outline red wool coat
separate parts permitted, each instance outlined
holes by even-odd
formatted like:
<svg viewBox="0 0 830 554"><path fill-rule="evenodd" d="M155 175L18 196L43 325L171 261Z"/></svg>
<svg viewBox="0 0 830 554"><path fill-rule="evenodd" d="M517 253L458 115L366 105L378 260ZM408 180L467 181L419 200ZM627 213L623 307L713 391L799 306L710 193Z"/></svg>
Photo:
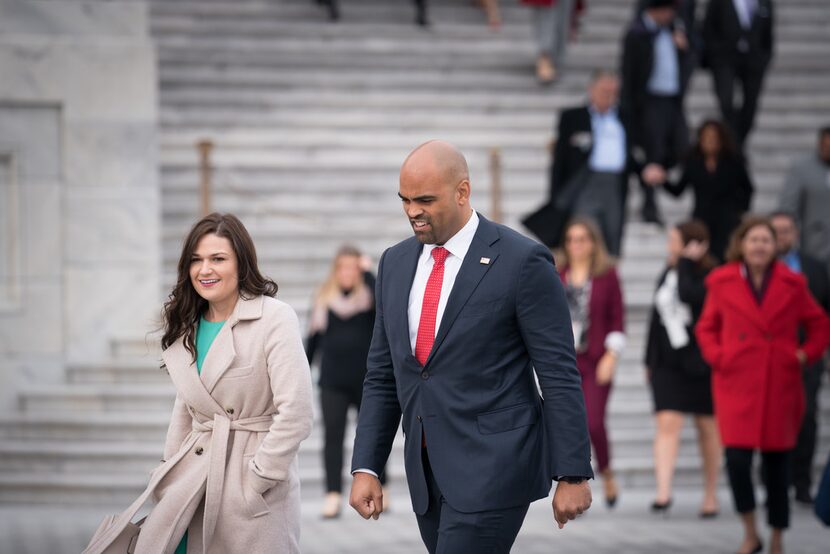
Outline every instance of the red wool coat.
<svg viewBox="0 0 830 554"><path fill-rule="evenodd" d="M730 263L711 272L706 280L707 294L703 310L696 327L696 335L702 354L712 368L712 383L715 412L724 446L775 451L792 449L795 445L804 412L804 398L801 367L796 356L799 345L798 328L804 326L808 340L801 346L811 364L820 357L830 341L830 321L811 296L804 278L775 261L762 305L758 304L738 262Z"/></svg>

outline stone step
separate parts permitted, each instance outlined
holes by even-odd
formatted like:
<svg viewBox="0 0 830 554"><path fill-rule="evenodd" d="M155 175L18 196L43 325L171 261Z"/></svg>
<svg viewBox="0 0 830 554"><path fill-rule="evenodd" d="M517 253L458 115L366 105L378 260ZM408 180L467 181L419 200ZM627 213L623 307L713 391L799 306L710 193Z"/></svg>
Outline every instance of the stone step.
<svg viewBox="0 0 830 554"><path fill-rule="evenodd" d="M169 15L186 15L203 19L247 16L259 20L284 20L288 19L310 21L321 20L323 12L310 2L284 1L276 3L270 2L213 2L195 2L191 0L162 3L157 1L151 2L151 9L155 22ZM353 22L412 22L413 8L400 3L392 3L376 0L371 2L351 2L343 6L343 22L337 26L346 26ZM433 28L452 27L460 21L468 21L484 27L482 12L469 2L452 2L434 3L430 5L430 17L433 23L432 28L420 32L427 34ZM596 1L589 6L585 20L586 25L592 21L618 22L621 26L629 21L633 13L631 3L618 0L612 2ZM826 21L828 17L821 4L815 1L805 4L784 4L776 7L776 22L789 23L795 21ZM514 23L526 24L529 17L529 11L502 1L501 6L502 18L505 24Z"/></svg>
<svg viewBox="0 0 830 554"><path fill-rule="evenodd" d="M348 68L336 68L323 72L313 67L302 67L286 69L277 72L265 67L214 66L201 63L177 63L169 60L158 69L162 91L195 88L230 89L236 90L253 89L328 88L346 90L367 90L410 89L447 90L476 88L496 92L515 90L525 91L534 88L528 81L528 73L523 67L513 71L497 72L459 68L449 71L431 71L427 69L387 68L367 68L357 74ZM782 67L770 73L764 84L764 96L786 92L813 91L826 88L830 79L824 74L807 74ZM592 73L589 68L575 67L569 69L556 84L556 94L583 95ZM693 90L712 90L712 80L709 72L701 69L694 74Z"/></svg>
<svg viewBox="0 0 830 554"><path fill-rule="evenodd" d="M224 109L233 108L241 111L245 109L296 108L313 108L317 106L325 106L329 108L428 109L440 106L442 110L450 109L465 112L477 110L523 112L543 111L549 113L573 105L570 100L556 95L544 94L535 90L531 93L509 92L494 94L488 91L471 91L395 90L341 91L333 89L283 90L270 90L194 88L185 90L163 90L160 97L164 107L186 108L190 110L220 107ZM796 112L801 109L816 110L827 110L830 106L830 99L822 90L793 92L785 96L771 95L763 97L764 112L777 111ZM694 90L687 99L686 104L690 110L709 109L714 105L711 90Z"/></svg>
<svg viewBox="0 0 830 554"><path fill-rule="evenodd" d="M20 388L18 399L19 406L24 412L53 411L71 411L98 412L156 410L168 413L172 410L175 393L172 383L165 384L127 385L89 384L80 385L40 384L26 385Z"/></svg>

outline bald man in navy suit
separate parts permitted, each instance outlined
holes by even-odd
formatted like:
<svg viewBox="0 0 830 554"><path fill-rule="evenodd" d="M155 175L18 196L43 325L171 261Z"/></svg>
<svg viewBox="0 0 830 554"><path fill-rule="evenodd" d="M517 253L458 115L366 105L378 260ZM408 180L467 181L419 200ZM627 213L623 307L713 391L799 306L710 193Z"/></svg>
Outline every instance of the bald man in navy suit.
<svg viewBox="0 0 830 554"><path fill-rule="evenodd" d="M589 479L593 477L584 401L576 365L571 324L563 289L548 249L504 226L489 221L471 209L471 188L466 161L458 150L444 141L429 141L410 153L401 169L399 195L415 236L387 249L380 261L376 286L376 318L354 448L351 505L365 518L378 518L383 511L382 489L377 474L384 468L400 422L405 436L405 467L412 503L424 543L431 554L468 552L509 553L532 501L549 496L553 481L559 481L552 502L554 519L561 527L591 506Z"/></svg>

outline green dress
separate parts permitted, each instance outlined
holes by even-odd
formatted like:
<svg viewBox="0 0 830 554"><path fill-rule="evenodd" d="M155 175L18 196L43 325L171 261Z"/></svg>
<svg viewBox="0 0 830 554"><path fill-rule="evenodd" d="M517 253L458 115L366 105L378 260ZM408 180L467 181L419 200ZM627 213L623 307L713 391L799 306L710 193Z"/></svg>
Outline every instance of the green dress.
<svg viewBox="0 0 830 554"><path fill-rule="evenodd" d="M210 322L201 317L197 330L195 343L197 356L196 359L197 371L201 375L202 365L204 360L214 340L224 325L224 321L220 322ZM187 531L183 537L174 554L186 554L187 550Z"/></svg>

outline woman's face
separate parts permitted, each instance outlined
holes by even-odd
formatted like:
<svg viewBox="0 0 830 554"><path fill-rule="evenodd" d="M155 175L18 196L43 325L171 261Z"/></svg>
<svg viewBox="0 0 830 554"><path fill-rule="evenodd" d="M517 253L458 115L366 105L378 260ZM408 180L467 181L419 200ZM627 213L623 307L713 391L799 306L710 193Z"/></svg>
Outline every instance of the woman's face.
<svg viewBox="0 0 830 554"><path fill-rule="evenodd" d="M700 138L700 148L704 155L718 155L721 149L721 142L717 131L714 126L709 125L702 130Z"/></svg>
<svg viewBox="0 0 830 554"><path fill-rule="evenodd" d="M682 236L680 232L677 228L671 228L668 235L667 245L669 265L675 265L680 256L684 246Z"/></svg>
<svg viewBox="0 0 830 554"><path fill-rule="evenodd" d="M776 246L775 239L771 231L764 225L756 225L748 231L741 242L741 252L743 260L748 266L756 268L766 268L773 260L776 254Z"/></svg>
<svg viewBox="0 0 830 554"><path fill-rule="evenodd" d="M342 255L336 260L335 267L335 276L338 286L344 290L352 290L360 283L363 273L360 267L360 257L349 255Z"/></svg>
<svg viewBox="0 0 830 554"><path fill-rule="evenodd" d="M594 243L588 230L584 225L577 224L570 227L567 231L565 239L565 247L569 260L574 261L583 261L588 259L592 256L594 249Z"/></svg>
<svg viewBox="0 0 830 554"><path fill-rule="evenodd" d="M192 285L199 295L212 304L220 304L235 297L238 293L239 284L238 280L237 259L231 243L228 239L212 233L204 236L199 240L191 258L189 273Z"/></svg>

